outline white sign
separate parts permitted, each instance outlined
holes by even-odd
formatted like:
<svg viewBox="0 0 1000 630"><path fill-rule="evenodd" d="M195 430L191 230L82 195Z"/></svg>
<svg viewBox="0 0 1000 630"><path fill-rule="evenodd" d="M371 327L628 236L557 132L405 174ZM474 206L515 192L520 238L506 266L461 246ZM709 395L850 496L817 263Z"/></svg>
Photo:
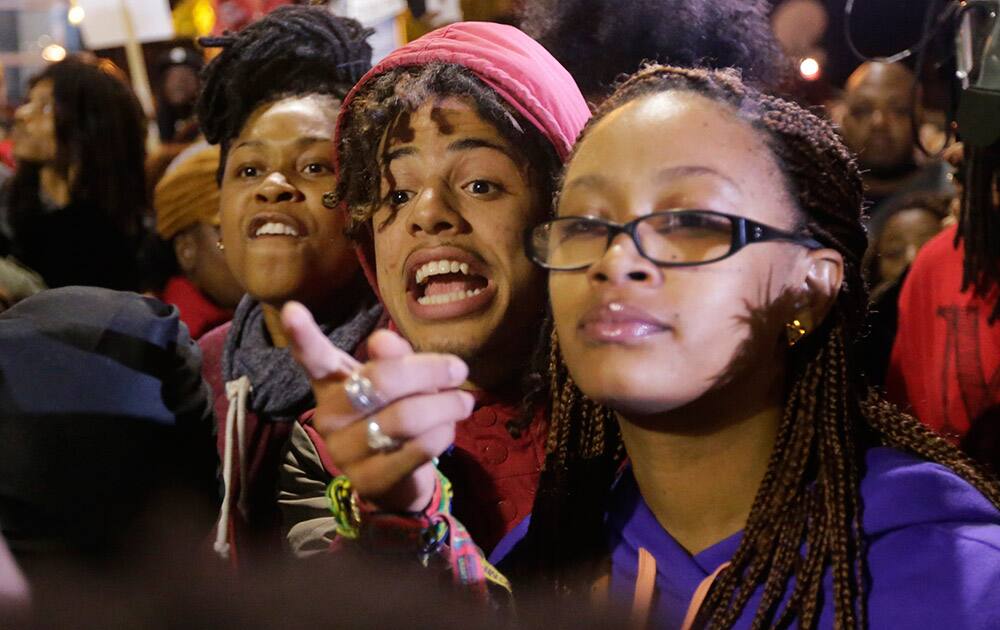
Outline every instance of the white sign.
<svg viewBox="0 0 1000 630"><path fill-rule="evenodd" d="M85 17L80 26L83 41L86 47L93 50L123 46L129 39L130 30L134 31L134 37L139 42L154 42L174 39L173 23L168 0L78 0L78 5L84 9ZM123 6L127 10L131 25L131 30L126 22Z"/></svg>

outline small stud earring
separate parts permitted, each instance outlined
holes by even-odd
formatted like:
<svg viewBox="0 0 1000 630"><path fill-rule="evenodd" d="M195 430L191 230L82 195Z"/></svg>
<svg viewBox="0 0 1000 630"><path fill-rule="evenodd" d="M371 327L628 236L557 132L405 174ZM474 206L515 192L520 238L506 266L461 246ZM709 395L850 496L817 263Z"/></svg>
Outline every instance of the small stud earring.
<svg viewBox="0 0 1000 630"><path fill-rule="evenodd" d="M220 251L224 251L225 249L223 242L221 240L217 240L216 245L217 249Z"/></svg>
<svg viewBox="0 0 1000 630"><path fill-rule="evenodd" d="M335 208L337 206L336 195L335 191L328 191L322 195L322 203L324 207L331 209Z"/></svg>
<svg viewBox="0 0 1000 630"><path fill-rule="evenodd" d="M791 323L785 323L786 328L787 338L789 347L793 347L806 335L807 331L806 329L798 319L794 319Z"/></svg>

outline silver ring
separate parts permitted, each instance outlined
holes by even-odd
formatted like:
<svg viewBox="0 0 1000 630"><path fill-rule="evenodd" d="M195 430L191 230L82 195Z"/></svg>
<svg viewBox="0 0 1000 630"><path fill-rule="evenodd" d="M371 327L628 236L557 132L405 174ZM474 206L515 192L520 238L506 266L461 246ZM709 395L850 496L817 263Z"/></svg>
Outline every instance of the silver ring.
<svg viewBox="0 0 1000 630"><path fill-rule="evenodd" d="M400 441L385 434L376 420L369 420L367 426L367 444L372 451L383 453L391 452L399 449L401 445Z"/></svg>
<svg viewBox="0 0 1000 630"><path fill-rule="evenodd" d="M368 415L385 406L385 402L375 389L373 383L367 378L356 371L349 376L344 384L345 392L353 408L361 414Z"/></svg>

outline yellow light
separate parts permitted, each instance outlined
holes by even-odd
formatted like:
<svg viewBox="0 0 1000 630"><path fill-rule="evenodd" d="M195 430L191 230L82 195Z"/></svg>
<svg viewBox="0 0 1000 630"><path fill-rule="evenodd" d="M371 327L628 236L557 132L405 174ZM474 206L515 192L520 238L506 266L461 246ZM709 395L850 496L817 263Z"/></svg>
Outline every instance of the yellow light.
<svg viewBox="0 0 1000 630"><path fill-rule="evenodd" d="M70 24L77 27L85 18L85 12L83 7L74 4L68 11L67 18Z"/></svg>
<svg viewBox="0 0 1000 630"><path fill-rule="evenodd" d="M192 20L199 35L204 36L210 34L216 22L216 15L211 2L207 0L199 0L194 6L192 10Z"/></svg>
<svg viewBox="0 0 1000 630"><path fill-rule="evenodd" d="M58 44L50 44L43 49L42 54L43 59L50 62L59 62L66 58L67 52L65 48Z"/></svg>
<svg viewBox="0 0 1000 630"><path fill-rule="evenodd" d="M819 62L815 58L807 57L800 62L799 70L802 77L806 80L812 81L819 78L821 72L821 68Z"/></svg>

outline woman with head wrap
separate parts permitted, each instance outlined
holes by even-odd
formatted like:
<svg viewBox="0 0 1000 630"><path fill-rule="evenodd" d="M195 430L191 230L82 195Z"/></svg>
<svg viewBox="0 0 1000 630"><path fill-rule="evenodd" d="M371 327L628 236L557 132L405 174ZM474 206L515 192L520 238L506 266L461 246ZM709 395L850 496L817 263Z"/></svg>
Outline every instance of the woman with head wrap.
<svg viewBox="0 0 1000 630"><path fill-rule="evenodd" d="M169 243L170 275L159 294L160 299L178 307L182 321L187 325L193 338L198 339L207 331L229 320L244 291L231 272L219 247L219 191L216 179L219 163L219 147L204 147L192 153L186 152L178 156L153 193L156 215L156 230L161 239Z"/></svg>

